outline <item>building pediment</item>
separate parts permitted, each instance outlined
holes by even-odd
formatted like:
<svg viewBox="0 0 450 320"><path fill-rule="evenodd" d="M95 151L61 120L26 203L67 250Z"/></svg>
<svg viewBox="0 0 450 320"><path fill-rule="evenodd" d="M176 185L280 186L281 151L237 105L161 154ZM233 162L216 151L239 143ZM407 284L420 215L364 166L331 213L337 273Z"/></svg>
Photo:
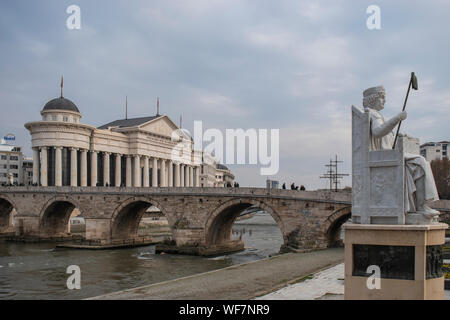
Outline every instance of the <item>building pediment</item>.
<svg viewBox="0 0 450 320"><path fill-rule="evenodd" d="M158 118L157 118L150 121L142 124L138 126L138 130L141 131L149 132L164 136L171 137L173 131L178 129L178 126L171 120L167 116L163 116Z"/></svg>

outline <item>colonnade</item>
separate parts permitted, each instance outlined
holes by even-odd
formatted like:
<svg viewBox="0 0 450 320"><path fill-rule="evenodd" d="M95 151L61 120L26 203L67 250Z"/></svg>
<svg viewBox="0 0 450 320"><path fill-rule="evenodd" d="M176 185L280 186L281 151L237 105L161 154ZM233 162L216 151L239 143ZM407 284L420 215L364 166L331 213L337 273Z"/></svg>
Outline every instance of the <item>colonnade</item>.
<svg viewBox="0 0 450 320"><path fill-rule="evenodd" d="M171 160L141 155L126 155L115 153L92 151L84 149L56 147L33 148L33 183L45 186L53 185L58 186L68 185L73 186L90 186L163 187L198 187L200 183L200 167L188 164L176 163Z"/></svg>

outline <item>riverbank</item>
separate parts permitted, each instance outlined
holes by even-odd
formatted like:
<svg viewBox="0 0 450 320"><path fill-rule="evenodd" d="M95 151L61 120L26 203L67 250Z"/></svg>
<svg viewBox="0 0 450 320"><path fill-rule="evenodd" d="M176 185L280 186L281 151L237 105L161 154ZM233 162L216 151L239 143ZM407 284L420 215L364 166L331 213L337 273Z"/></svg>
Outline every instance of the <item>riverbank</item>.
<svg viewBox="0 0 450 320"><path fill-rule="evenodd" d="M125 299L165 299L169 300L184 299L207 300L211 299L218 300L226 300L231 299L244 300L256 298L300 281L305 277L320 270L342 263L344 255L344 248L332 248L308 253L289 253L251 262L190 276L116 292L90 298L104 300Z"/></svg>

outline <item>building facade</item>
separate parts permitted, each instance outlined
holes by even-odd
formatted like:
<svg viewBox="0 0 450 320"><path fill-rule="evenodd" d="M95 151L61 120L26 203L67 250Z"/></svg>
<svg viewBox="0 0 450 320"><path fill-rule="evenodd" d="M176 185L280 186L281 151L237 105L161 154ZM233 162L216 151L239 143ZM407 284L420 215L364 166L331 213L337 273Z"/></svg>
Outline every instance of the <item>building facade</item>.
<svg viewBox="0 0 450 320"><path fill-rule="evenodd" d="M275 180L273 180L267 179L266 182L266 188L269 189L279 189L279 181Z"/></svg>
<svg viewBox="0 0 450 320"><path fill-rule="evenodd" d="M23 158L22 167L23 183L25 186L28 185L32 185L33 183L33 159L30 157L25 157Z"/></svg>
<svg viewBox="0 0 450 320"><path fill-rule="evenodd" d="M218 187L232 187L233 185L234 176L229 169L225 165L221 164L216 164L216 179L215 186Z"/></svg>
<svg viewBox="0 0 450 320"><path fill-rule="evenodd" d="M81 123L82 116L76 104L62 96L49 101L41 111L42 120L24 124L31 134L33 154L32 178L34 183L45 186L122 186L147 187L151 186L170 187L189 187L200 186L200 173L202 166L202 151L194 151L192 138L188 136L166 115L157 114L153 116L129 119L129 118L113 121L97 128ZM174 139L173 132L177 132Z"/></svg>
<svg viewBox="0 0 450 320"><path fill-rule="evenodd" d="M216 159L211 155L205 152L202 155L202 162L200 176L200 186L203 187L216 187Z"/></svg>
<svg viewBox="0 0 450 320"><path fill-rule="evenodd" d="M427 161L440 160L444 158L449 158L448 150L450 143L449 141L443 141L439 142L428 142L420 146L420 152L421 154Z"/></svg>
<svg viewBox="0 0 450 320"><path fill-rule="evenodd" d="M19 185L24 183L23 178L23 160L24 158L21 147L13 146L5 144L0 144L0 185L4 185L11 184Z"/></svg>

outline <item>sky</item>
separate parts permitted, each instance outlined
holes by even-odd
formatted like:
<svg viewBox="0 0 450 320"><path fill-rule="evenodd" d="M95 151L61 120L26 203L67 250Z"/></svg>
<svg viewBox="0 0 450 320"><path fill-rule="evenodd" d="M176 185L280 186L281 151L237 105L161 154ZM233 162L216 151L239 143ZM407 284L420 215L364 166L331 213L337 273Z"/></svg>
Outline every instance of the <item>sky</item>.
<svg viewBox="0 0 450 320"><path fill-rule="evenodd" d="M351 105L362 106L362 91L368 87L384 85L386 92L385 116L390 117L401 111L411 71L418 76L419 90L410 93L407 106L408 118L402 125L402 131L418 138L421 142L449 140L450 98L450 61L448 54L450 47L450 1L328 1L210 0L112 1L17 0L0 2L0 102L2 113L0 120L1 135L12 133L16 135L16 144L23 146L26 155L31 156L31 138L24 126L26 122L40 120L40 111L47 101L59 96L60 77L64 74L64 96L74 102L82 112L82 123L97 126L125 117L125 95L128 99L129 118L156 114L156 98L160 97L162 114L166 114L177 123L182 114L184 127L193 133L194 121L202 120L204 130L209 128L226 129L280 129L280 168L277 174L268 178L289 184L304 185L308 189L326 188L328 182L318 177L327 171L325 166L336 154L341 161L339 172L351 173ZM267 176L262 176L258 165L229 165L241 186L264 186ZM81 8L81 30L66 28L67 7L74 4ZM378 5L380 9L381 30L368 30L366 21L370 15L366 11L369 5ZM351 176L342 180L342 187L351 185Z"/></svg>

